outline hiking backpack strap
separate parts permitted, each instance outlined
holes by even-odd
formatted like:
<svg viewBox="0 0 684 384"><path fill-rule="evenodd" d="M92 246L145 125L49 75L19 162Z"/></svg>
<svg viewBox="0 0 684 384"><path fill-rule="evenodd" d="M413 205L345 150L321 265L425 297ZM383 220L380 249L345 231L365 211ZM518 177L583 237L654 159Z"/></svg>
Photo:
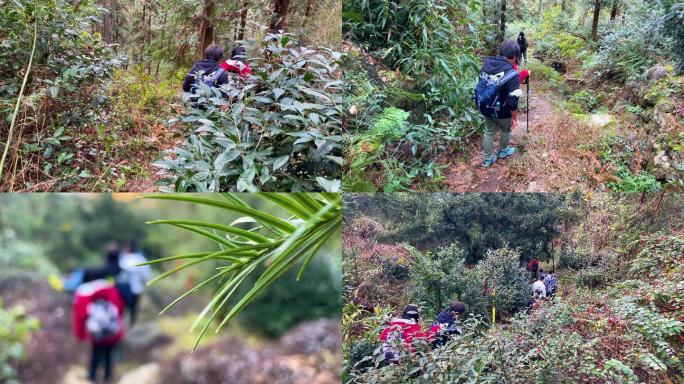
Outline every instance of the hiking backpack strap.
<svg viewBox="0 0 684 384"><path fill-rule="evenodd" d="M222 67L218 66L220 67L215 71L214 72L211 77L210 80L213 85L217 84L216 83L221 77L225 72L225 71Z"/></svg>

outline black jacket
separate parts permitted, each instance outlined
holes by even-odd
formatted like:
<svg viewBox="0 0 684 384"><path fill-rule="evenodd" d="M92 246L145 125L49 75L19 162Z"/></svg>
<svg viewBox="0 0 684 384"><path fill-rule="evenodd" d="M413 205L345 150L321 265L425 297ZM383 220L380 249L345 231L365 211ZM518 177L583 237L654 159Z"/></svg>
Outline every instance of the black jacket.
<svg viewBox="0 0 684 384"><path fill-rule="evenodd" d="M517 40L519 46L521 51L521 53L525 53L527 49L527 42L525 37L523 36L519 36Z"/></svg>
<svg viewBox="0 0 684 384"><path fill-rule="evenodd" d="M509 80L500 86L499 91L499 99L504 101L499 112L498 116L503 119L512 117L511 111L517 111L518 107L519 98L522 94L520 87L520 76L514 76ZM484 66L481 71L489 75L497 75L502 76L510 71L514 70L513 65L505 58L501 56L485 58Z"/></svg>
<svg viewBox="0 0 684 384"><path fill-rule="evenodd" d="M207 59L203 59L196 62L192 68L186 76L183 83L183 90L186 92L191 92L193 84L196 80L195 75L201 71L206 75L208 75L219 69L219 63L215 61ZM219 86L228 82L229 78L229 74L226 72L220 77L216 83Z"/></svg>

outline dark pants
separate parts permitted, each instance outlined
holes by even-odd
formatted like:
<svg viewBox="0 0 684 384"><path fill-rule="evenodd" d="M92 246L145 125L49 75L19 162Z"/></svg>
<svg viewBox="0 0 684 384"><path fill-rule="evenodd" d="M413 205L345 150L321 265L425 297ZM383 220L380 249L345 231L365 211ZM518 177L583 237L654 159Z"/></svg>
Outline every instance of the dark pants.
<svg viewBox="0 0 684 384"><path fill-rule="evenodd" d="M137 311L136 311L140 295L138 295L132 294L129 300L128 307L128 308L130 316L130 327L131 325L132 327L135 322L136 316Z"/></svg>
<svg viewBox="0 0 684 384"><path fill-rule="evenodd" d="M90 364L88 379L96 383L97 373L98 369L100 365L104 365L104 378L105 382L110 382L112 375L112 356L113 346L101 346L93 345Z"/></svg>

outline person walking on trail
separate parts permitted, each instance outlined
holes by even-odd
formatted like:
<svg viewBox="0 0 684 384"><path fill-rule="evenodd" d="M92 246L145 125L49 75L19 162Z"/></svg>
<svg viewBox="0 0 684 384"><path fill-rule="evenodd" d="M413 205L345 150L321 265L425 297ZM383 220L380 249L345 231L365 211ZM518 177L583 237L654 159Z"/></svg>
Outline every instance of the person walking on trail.
<svg viewBox="0 0 684 384"><path fill-rule="evenodd" d="M117 280L117 284L126 304L127 309L129 313L130 325L131 327L135 322L139 298L144 292L146 284L151 278L152 271L150 265L139 265L148 261L140 250L139 250L135 241L131 239L123 249L119 257L119 264L121 268L121 272Z"/></svg>
<svg viewBox="0 0 684 384"><path fill-rule="evenodd" d="M465 308L464 304L458 301L453 301L448 307L441 310L434 321L433 326L438 326L437 335L435 346L438 347L444 345L452 335L461 335L460 320L465 313Z"/></svg>
<svg viewBox="0 0 684 384"><path fill-rule="evenodd" d="M520 56L521 58L520 63L524 66L527 61L528 58L527 53L528 44L525 35L523 31L521 31L517 39L517 42L520 49Z"/></svg>
<svg viewBox="0 0 684 384"><path fill-rule="evenodd" d="M204 59L196 62L186 76L182 87L185 92L197 93L200 85L203 83L210 87L218 87L229 82L229 74L219 64L224 55L224 48L216 44L210 44L205 51Z"/></svg>
<svg viewBox="0 0 684 384"><path fill-rule="evenodd" d="M474 99L479 110L485 118L485 132L483 142L483 166L488 167L492 165L499 159L503 159L512 155L516 152L516 148L509 146L512 130L518 127L518 104L522 91L520 87L520 76L514 67L521 50L516 42L511 40L506 40L500 45L499 56L487 58L484 63L475 92ZM493 143L496 133L501 130L498 154L493 154Z"/></svg>
<svg viewBox="0 0 684 384"><path fill-rule="evenodd" d="M110 383L113 377L113 350L118 345L125 335L125 326L123 320L123 316L125 305L115 285L108 280L98 279L80 285L75 292L73 306L73 327L75 335L79 340L88 341L91 345L91 356L88 368L88 379L93 382L97 382L99 367L103 368L104 383Z"/></svg>
<svg viewBox="0 0 684 384"><path fill-rule="evenodd" d="M228 72L238 74L241 79L245 79L249 77L252 73L251 67L247 59L246 50L242 45L238 45L232 50L230 59L225 61L220 64L223 69Z"/></svg>
<svg viewBox="0 0 684 384"><path fill-rule="evenodd" d="M399 355L394 346L400 341L405 349L412 351L414 341L422 339L427 340L433 339L438 328L434 326L426 332L423 331L421 326L418 322L419 318L418 306L413 304L408 304L405 308L400 318L395 318L391 320L389 326L382 330L379 337L382 343L381 350L384 356L384 360L389 363L397 363L399 360Z"/></svg>
<svg viewBox="0 0 684 384"><path fill-rule="evenodd" d="M84 283L96 280L103 279L116 278L121 271L121 268L119 264L119 251L118 246L114 243L108 243L105 248L105 263L102 267L92 268L87 268L83 270L83 275L81 283Z"/></svg>

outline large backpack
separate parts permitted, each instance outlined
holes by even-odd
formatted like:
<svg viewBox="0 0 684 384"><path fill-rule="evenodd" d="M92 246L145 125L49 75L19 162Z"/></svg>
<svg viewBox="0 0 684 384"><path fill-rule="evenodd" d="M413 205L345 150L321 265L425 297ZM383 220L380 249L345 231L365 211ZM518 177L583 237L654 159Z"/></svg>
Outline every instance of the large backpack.
<svg viewBox="0 0 684 384"><path fill-rule="evenodd" d="M87 309L86 329L94 343L100 343L113 337L120 333L122 327L121 318L121 313L115 304L108 300L104 299L98 299L88 304Z"/></svg>
<svg viewBox="0 0 684 384"><path fill-rule="evenodd" d="M194 83L192 87L192 93L197 94L201 84L205 84L210 88L216 87L219 80L226 71L221 67L219 65L219 68L213 72L209 74L201 75Z"/></svg>
<svg viewBox="0 0 684 384"><path fill-rule="evenodd" d="M516 76L520 76L518 72L514 70L510 70L509 72L505 72L501 77L481 72L477 86L476 86L473 98L479 111L486 117L498 117L498 113L506 102L504 99L504 101L500 100L499 95L500 87Z"/></svg>

